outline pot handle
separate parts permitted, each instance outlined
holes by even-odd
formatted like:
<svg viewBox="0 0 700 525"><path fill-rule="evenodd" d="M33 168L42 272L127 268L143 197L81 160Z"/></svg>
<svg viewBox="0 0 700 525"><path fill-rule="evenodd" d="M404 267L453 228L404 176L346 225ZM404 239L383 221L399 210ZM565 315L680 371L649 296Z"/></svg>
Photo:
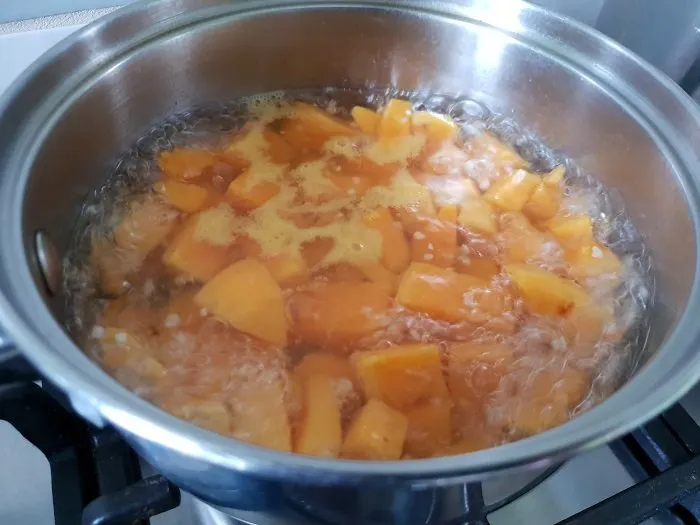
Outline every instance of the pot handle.
<svg viewBox="0 0 700 525"><path fill-rule="evenodd" d="M0 383L14 381L38 379L38 375L35 369L29 363L20 351L0 328Z"/></svg>

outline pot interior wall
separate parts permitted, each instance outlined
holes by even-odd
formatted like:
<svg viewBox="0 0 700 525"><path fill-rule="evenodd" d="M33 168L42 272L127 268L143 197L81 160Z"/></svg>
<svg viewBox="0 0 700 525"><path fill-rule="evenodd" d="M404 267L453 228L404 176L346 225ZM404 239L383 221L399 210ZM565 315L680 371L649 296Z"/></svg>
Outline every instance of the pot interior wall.
<svg viewBox="0 0 700 525"><path fill-rule="evenodd" d="M576 65L579 58L556 52L557 35L544 25L538 34L515 37L481 23L391 9L317 7L295 10L280 10L206 19L180 30L171 30L128 51L85 80L76 79L75 90L49 127L45 139L41 141L26 189L24 227L28 241L37 229L45 230L64 253L83 198L97 186L115 158L149 127L168 115L205 102L230 100L241 96L277 90L326 86L368 87L391 86L412 91L468 95L530 127L549 145L576 161L607 185L618 190L652 254L658 291L654 314L652 350L659 345L684 310L695 272L695 234L674 162L667 146L654 138L656 124L634 115L647 101L629 98L629 86L615 80L616 61L600 50L595 64ZM680 109L670 105L662 108L669 118ZM535 49L534 41L551 50ZM59 304L51 305L60 318Z"/></svg>

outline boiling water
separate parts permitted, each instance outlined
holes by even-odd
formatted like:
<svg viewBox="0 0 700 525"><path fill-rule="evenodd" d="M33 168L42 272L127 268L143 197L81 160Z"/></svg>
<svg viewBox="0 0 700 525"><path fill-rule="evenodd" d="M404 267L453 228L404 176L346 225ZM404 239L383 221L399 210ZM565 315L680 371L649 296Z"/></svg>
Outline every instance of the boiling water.
<svg viewBox="0 0 700 525"><path fill-rule="evenodd" d="M345 116L354 104L380 108L391 98L408 98L415 102L415 107L449 115L458 123L465 137L487 129L513 146L535 171L544 172L564 163L567 169L566 190L564 204L570 211L587 213L593 218L596 238L614 250L624 263L623 280L615 291L616 329L627 333L620 343L598 342L595 353L589 358L577 360L576 366L589 370L594 378L588 395L574 410L572 415L586 410L611 394L635 367L646 341L648 328L647 316L654 293L648 254L638 233L626 215L621 201L614 191L603 187L591 176L585 173L572 161L551 150L521 124L493 113L474 100L434 95L422 97L408 92L386 91L365 92L328 89L289 93L274 93L226 104L209 105L170 117L140 138L117 162L105 182L86 202L75 230L74 241L64 263L64 289L69 312L74 313L68 324L71 331L85 349L92 348L89 335L95 319L105 303L96 290L96 278L89 260L90 242L93 237L108 235L121 218L125 205L136 195L150 190L157 172L157 154L181 146L220 145L230 132L240 128L250 115L249 110L277 100L303 100ZM503 341L517 348L540 342L552 345L551 360L567 363L567 347L552 340L550 327L539 321L524 325L514 337ZM397 326L390 325L378 345L392 343L391 329L408 329L416 341L423 341L425 333L440 333L440 323L420 315L395 321ZM540 356L523 355L520 360L535 359L540 367L552 366ZM508 382L519 380L505 376L501 385L507 389ZM490 408L496 416L499 408L497 403ZM470 340L480 337L478 331L469 335ZM136 389L138 393L148 397L149 391ZM489 166L473 166L477 171ZM601 292L608 289L601 283Z"/></svg>

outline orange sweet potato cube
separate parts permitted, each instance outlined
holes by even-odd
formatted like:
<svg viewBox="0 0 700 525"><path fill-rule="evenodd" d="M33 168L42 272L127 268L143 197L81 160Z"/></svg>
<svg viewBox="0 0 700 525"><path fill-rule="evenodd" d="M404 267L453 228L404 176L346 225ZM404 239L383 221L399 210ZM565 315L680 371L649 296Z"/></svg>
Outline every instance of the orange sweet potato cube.
<svg viewBox="0 0 700 525"><path fill-rule="evenodd" d="M361 106L354 106L351 111L351 116L362 132L373 136L376 132L378 124L381 118L379 114L372 110Z"/></svg>
<svg viewBox="0 0 700 525"><path fill-rule="evenodd" d="M448 268L454 266L457 248L457 205L451 204L443 207L438 214L438 219L427 219L423 221L421 226L413 233L411 244L412 260L420 262L428 262L433 265Z"/></svg>
<svg viewBox="0 0 700 525"><path fill-rule="evenodd" d="M448 386L456 404L469 403L481 403L498 388L501 378L506 375L514 360L513 352L510 348L502 344L492 343L468 343L458 343L451 345L448 351Z"/></svg>
<svg viewBox="0 0 700 525"><path fill-rule="evenodd" d="M303 258L287 254L281 254L262 259L262 262L276 281L283 287L294 286L309 280L309 271Z"/></svg>
<svg viewBox="0 0 700 525"><path fill-rule="evenodd" d="M573 347L573 352L580 357L590 357L595 353L596 349L593 345L603 337L607 324L614 322L614 313L611 306L591 303L578 305L565 317L563 324L563 330L567 340Z"/></svg>
<svg viewBox="0 0 700 525"><path fill-rule="evenodd" d="M484 157L490 160L494 163L497 173L501 176L508 174L512 169L527 169L527 164L517 152L509 145L488 132L482 132L477 135L471 137L467 143L468 148L474 157Z"/></svg>
<svg viewBox="0 0 700 525"><path fill-rule="evenodd" d="M250 172L245 172L230 183L225 195L227 201L236 209L242 211L249 211L261 206L278 194L280 190L279 184L272 182L263 182L250 186Z"/></svg>
<svg viewBox="0 0 700 525"><path fill-rule="evenodd" d="M237 438L254 444L287 452L292 451L292 441L291 428L285 402L285 383L280 379L270 379L263 376L239 386L234 393L231 404L233 436Z"/></svg>
<svg viewBox="0 0 700 525"><path fill-rule="evenodd" d="M434 456L441 449L449 445L452 435L451 410L450 404L443 401L430 401L415 406L406 412L408 420L408 425L404 447L404 454L412 458L421 458Z"/></svg>
<svg viewBox="0 0 700 525"><path fill-rule="evenodd" d="M391 298L388 294L385 286L375 283L353 283L342 282L325 284L312 289L294 294L290 301L290 309L294 333L300 340L321 345L339 345L351 343L384 327L389 321L389 311Z"/></svg>
<svg viewBox="0 0 700 525"><path fill-rule="evenodd" d="M305 355L298 365L294 369L294 375L302 381L311 376L320 375L332 378L337 381L346 381L354 386L358 385L358 380L355 374L354 368L347 358L327 353L316 352Z"/></svg>
<svg viewBox="0 0 700 525"><path fill-rule="evenodd" d="M462 203L459 211L458 220L459 225L466 230L488 235L496 234L497 230L497 224L493 210L489 203L479 196L470 195L465 198Z"/></svg>
<svg viewBox="0 0 700 525"><path fill-rule="evenodd" d="M107 369L114 371L124 368L128 368L133 373L137 374L140 378L156 381L166 376L166 371L162 364L152 356L146 342L138 336L120 328L106 327L100 341L102 356L102 362Z"/></svg>
<svg viewBox="0 0 700 525"><path fill-rule="evenodd" d="M303 383L304 397L303 412L297 437L295 451L302 454L325 457L336 457L339 453L342 440L341 417L340 407L336 394L335 382L333 378L322 375L309 375Z"/></svg>
<svg viewBox="0 0 700 525"><path fill-rule="evenodd" d="M193 184L184 183L174 180L166 180L155 184L154 189L165 198L166 202L175 208L186 213L191 213L201 210L210 199L210 191L203 187Z"/></svg>
<svg viewBox="0 0 700 525"><path fill-rule="evenodd" d="M133 202L130 206L122 220L116 227L113 232L115 244L119 249L143 260L149 253L163 242L177 224L178 213L166 204L155 198L147 198Z"/></svg>
<svg viewBox="0 0 700 525"><path fill-rule="evenodd" d="M534 266L512 264L505 267L505 271L510 277L523 298L528 309L533 313L552 316L563 316L570 312L575 306L589 304L591 300L586 292L572 281L563 278Z"/></svg>
<svg viewBox="0 0 700 525"><path fill-rule="evenodd" d="M401 458L408 425L406 416L376 399L370 399L357 414L351 424L341 448L341 455L346 458L366 460L396 460Z"/></svg>
<svg viewBox="0 0 700 525"><path fill-rule="evenodd" d="M352 127L346 122L317 107L309 104L299 102L294 104L293 109L294 117L300 121L309 133L329 138L333 136L353 136L358 134L357 130Z"/></svg>
<svg viewBox="0 0 700 525"><path fill-rule="evenodd" d="M412 102L398 99L391 99L386 105L381 113L381 119L377 126L377 134L380 139L385 140L391 140L409 135L411 131L411 126Z"/></svg>
<svg viewBox="0 0 700 525"><path fill-rule="evenodd" d="M521 211L532 221L539 222L546 221L553 218L559 210L561 202L561 190L557 187L542 181L538 185Z"/></svg>
<svg viewBox="0 0 700 525"><path fill-rule="evenodd" d="M219 161L218 155L213 152L189 148L177 148L171 151L164 151L159 154L158 163L161 170L169 177L175 180L188 182L195 180L203 176L207 170Z"/></svg>
<svg viewBox="0 0 700 525"><path fill-rule="evenodd" d="M460 254L455 261L455 269L460 273L465 273L484 280L489 281L495 276L500 273L500 266L492 258L475 255L468 255Z"/></svg>
<svg viewBox="0 0 700 525"><path fill-rule="evenodd" d="M437 398L447 398L448 394L442 372L440 351L438 345L422 344L391 347L387 349L357 352L352 357L357 374L361 381L366 398L376 398L390 406L402 410L407 409L419 401Z"/></svg>
<svg viewBox="0 0 700 525"><path fill-rule="evenodd" d="M385 267L383 264L377 263L368 263L364 264L358 265L358 269L363 275L366 280L384 287L387 295L394 296L398 286L398 276Z"/></svg>
<svg viewBox="0 0 700 525"><path fill-rule="evenodd" d="M378 231L382 238L382 262L386 268L393 272L398 273L402 272L408 265L410 261L410 248L400 223L395 222L390 212L387 208L378 208L367 213L363 219L365 225Z"/></svg>
<svg viewBox="0 0 700 525"><path fill-rule="evenodd" d="M534 227L522 213L513 212L503 214L500 219L501 229L498 236L506 261L512 263L524 263L534 259L538 259L542 254L545 248L547 241L546 236Z"/></svg>
<svg viewBox="0 0 700 525"><path fill-rule="evenodd" d="M551 232L563 246L569 247L578 247L584 245L592 246L594 242L593 229L591 217L587 215L582 215L578 216L556 217L549 221L548 225Z"/></svg>
<svg viewBox="0 0 700 525"><path fill-rule="evenodd" d="M540 178L524 170L517 170L512 175L502 177L494 182L484 195L484 198L493 205L501 209L509 211L521 211L532 195L540 183Z"/></svg>
<svg viewBox="0 0 700 525"><path fill-rule="evenodd" d="M215 208L190 217L184 226L173 239L163 255L164 264L169 268L199 281L206 281L210 279L226 266L231 261L231 255L229 247L233 242L233 232L227 229L226 212Z"/></svg>
<svg viewBox="0 0 700 525"><path fill-rule="evenodd" d="M223 270L205 284L195 297L196 303L240 331L267 342L285 347L287 340L288 323L281 289L268 270L259 261L252 259L245 259L234 263Z"/></svg>
<svg viewBox="0 0 700 525"><path fill-rule="evenodd" d="M411 118L411 124L414 132L419 131L424 131L430 141L438 143L456 136L459 131L457 124L448 116L438 114L428 111L417 111L412 113Z"/></svg>
<svg viewBox="0 0 700 525"><path fill-rule="evenodd" d="M584 244L568 250L565 256L570 265L570 276L578 280L585 280L585 278L606 276L616 283L620 275L622 268L622 263L615 253L610 249L599 243Z"/></svg>
<svg viewBox="0 0 700 525"><path fill-rule="evenodd" d="M400 282L396 297L398 303L412 310L425 313L436 319L455 322L466 321L481 323L500 316L512 308L510 299L504 292L489 289L488 282L466 274L461 274L429 264L413 262L404 273Z"/></svg>
<svg viewBox="0 0 700 525"><path fill-rule="evenodd" d="M317 237L310 241L306 242L301 245L301 255L306 264L309 269L314 269L326 256L333 248L335 244L335 240L331 237Z"/></svg>

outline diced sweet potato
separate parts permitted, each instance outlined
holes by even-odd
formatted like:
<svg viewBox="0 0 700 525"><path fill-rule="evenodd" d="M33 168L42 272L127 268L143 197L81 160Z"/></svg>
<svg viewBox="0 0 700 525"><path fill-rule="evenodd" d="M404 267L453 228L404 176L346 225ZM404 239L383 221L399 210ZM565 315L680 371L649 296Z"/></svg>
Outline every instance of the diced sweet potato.
<svg viewBox="0 0 700 525"><path fill-rule="evenodd" d="M184 183L174 180L166 180L155 184L155 190L164 196L167 203L179 210L188 213L196 212L205 206L210 197L209 192L206 188L193 184Z"/></svg>
<svg viewBox="0 0 700 525"><path fill-rule="evenodd" d="M500 316L511 309L511 302L507 294L499 290L490 289L487 282L467 274L461 274L425 263L413 263L408 268L401 279L396 297L397 302L409 309L425 313L436 319L456 322L465 320L477 323L482 323L492 318Z"/></svg>
<svg viewBox="0 0 700 525"><path fill-rule="evenodd" d="M288 254L280 254L274 256L262 259L262 262L276 281L283 287L294 286L303 283L309 279L309 271L303 258Z"/></svg>
<svg viewBox="0 0 700 525"><path fill-rule="evenodd" d="M341 345L351 343L385 326L389 321L388 315L391 299L385 287L376 283L329 283L310 290L295 293L290 302L290 308L294 332L300 340L321 345Z"/></svg>
<svg viewBox="0 0 700 525"><path fill-rule="evenodd" d="M517 152L509 145L499 139L489 132L482 132L477 135L471 137L467 143L468 150L476 157L481 157L486 158L492 161L498 175L502 176L514 169L527 169L527 164Z"/></svg>
<svg viewBox="0 0 700 525"><path fill-rule="evenodd" d="M572 409L582 401L589 387L590 381L585 373L577 369L568 367L561 370L547 368L532 372L529 376L527 383L520 393L511 400L510 422L509 427L520 435L525 436L532 435L566 422Z"/></svg>
<svg viewBox="0 0 700 525"><path fill-rule="evenodd" d="M412 102L398 99L391 99L386 105L381 113L381 119L377 126L377 134L380 139L385 140L390 140L402 137L410 134L411 129Z"/></svg>
<svg viewBox="0 0 700 525"><path fill-rule="evenodd" d="M346 381L357 387L358 383L354 368L350 363L347 358L327 353L322 353L318 352L305 355L299 364L294 369L294 373L301 381L311 376L320 375L332 378L337 381Z"/></svg>
<svg viewBox="0 0 700 525"><path fill-rule="evenodd" d="M219 158L215 153L203 150L188 148L178 148L171 151L165 151L160 154L158 160L160 169L169 177L176 180L190 182L202 177L208 169L218 162Z"/></svg>
<svg viewBox="0 0 700 525"><path fill-rule="evenodd" d="M294 117L300 120L310 133L321 135L328 137L337 136L352 136L357 134L357 130L353 128L346 122L317 107L299 102L294 104L293 108L294 112Z"/></svg>
<svg viewBox="0 0 700 525"><path fill-rule="evenodd" d="M125 252L129 252L142 260L153 250L163 242L177 224L178 213L160 200L153 198L146 198L141 200L133 202L122 220L114 230L114 240L117 247Z"/></svg>
<svg viewBox="0 0 700 525"><path fill-rule="evenodd" d="M500 246L501 246L505 260L510 263L523 263L540 258L545 250L548 241L544 234L532 226L526 217L520 213L506 213L501 216L501 230L498 236Z"/></svg>
<svg viewBox="0 0 700 525"><path fill-rule="evenodd" d="M610 249L598 243L592 244L584 244L567 251L565 258L570 263L570 276L578 280L585 280L585 278L607 276L616 282L622 270L622 263L615 253Z"/></svg>
<svg viewBox="0 0 700 525"><path fill-rule="evenodd" d="M555 316L562 316L567 314L577 305L582 305L590 303L590 299L586 292L573 282L536 267L532 266L512 264L505 267L505 269L522 296L528 309L532 312L537 314Z"/></svg>
<svg viewBox="0 0 700 525"><path fill-rule="evenodd" d="M286 345L288 326L281 289L265 266L253 259L244 259L229 266L207 282L194 298L197 304L228 323L236 329L265 341L282 346Z"/></svg>
<svg viewBox="0 0 700 525"><path fill-rule="evenodd" d="M460 273L466 273L475 277L488 281L500 273L500 266L492 258L475 255L459 255L455 262L455 269Z"/></svg>
<svg viewBox="0 0 700 525"><path fill-rule="evenodd" d="M428 262L433 265L448 268L454 265L457 247L457 205L446 205L438 212L438 219L427 219L422 222L422 226L412 235L411 250L412 260L420 262Z"/></svg>
<svg viewBox="0 0 700 525"><path fill-rule="evenodd" d="M241 385L236 391L232 403L232 415L233 437L258 445L288 452L292 451L292 439L289 418L285 404L285 386L282 380L261 377Z"/></svg>
<svg viewBox="0 0 700 525"><path fill-rule="evenodd" d="M523 208L523 212L531 221L540 222L546 221L554 217L559 210L561 202L561 191L556 187L544 182L540 182Z"/></svg>
<svg viewBox="0 0 700 525"><path fill-rule="evenodd" d="M549 221L548 225L551 232L562 245L569 247L576 247L584 245L592 246L594 241L592 221L589 215L581 215L580 216L556 217Z"/></svg>
<svg viewBox="0 0 700 525"><path fill-rule="evenodd" d="M497 223L491 205L480 197L471 195L464 199L461 205L458 220L459 225L467 230L488 235L497 233Z"/></svg>
<svg viewBox="0 0 700 525"><path fill-rule="evenodd" d="M341 455L346 458L368 460L396 460L401 458L409 420L400 412L395 410L376 399L370 399L359 412L351 424L341 448Z"/></svg>
<svg viewBox="0 0 700 525"><path fill-rule="evenodd" d="M106 327L100 341L102 352L102 362L106 368L115 371L126 368L143 379L156 380L165 377L166 371L162 364L152 356L145 342L135 334L120 328Z"/></svg>
<svg viewBox="0 0 700 525"><path fill-rule="evenodd" d="M363 133L374 135L376 132L378 124L381 118L381 116L374 111L370 109L359 106L356 106L351 110L351 114L354 121Z"/></svg>
<svg viewBox="0 0 700 525"><path fill-rule="evenodd" d="M495 181L484 195L484 198L493 205L501 209L509 211L521 211L530 198L540 183L540 178L524 170L518 170L510 176L505 176Z"/></svg>
<svg viewBox="0 0 700 525"><path fill-rule="evenodd" d="M363 218L365 225L378 231L382 238L382 262L386 268L393 272L398 273L402 272L408 265L410 261L410 248L400 223L395 222L390 212L387 208L378 208L367 213Z"/></svg>
<svg viewBox="0 0 700 525"><path fill-rule="evenodd" d="M242 211L249 211L261 206L278 194L280 190L279 184L272 182L261 182L249 187L249 182L250 172L245 172L241 175L232 181L227 190L225 196L227 200L236 209Z"/></svg>
<svg viewBox="0 0 700 525"><path fill-rule="evenodd" d="M366 264L358 265L358 269L362 272L366 280L384 287L387 295L394 296L398 286L398 276L392 272L383 265L379 263L368 263Z"/></svg>
<svg viewBox="0 0 700 525"><path fill-rule="evenodd" d="M437 114L429 111L417 111L412 113L411 118L411 122L414 132L423 130L431 141L440 142L452 138L458 133L459 129L457 125L449 116Z"/></svg>
<svg viewBox="0 0 700 525"><path fill-rule="evenodd" d="M563 181L566 174L566 169L564 165L559 165L543 176L543 182L548 185L552 187L558 187Z"/></svg>
<svg viewBox="0 0 700 525"><path fill-rule="evenodd" d="M575 349L574 352L578 357L590 357L597 351L592 345L600 340L605 330L606 326L614 320L614 313L611 306L590 303L578 305L566 316L563 325L563 330L567 340Z"/></svg>
<svg viewBox="0 0 700 525"><path fill-rule="evenodd" d="M340 406L336 396L335 382L333 378L321 375L309 375L303 383L304 395L304 406L295 449L297 453L325 457L336 457L339 453L342 439L341 418Z"/></svg>
<svg viewBox="0 0 700 525"><path fill-rule="evenodd" d="M404 447L404 454L413 458L421 458L433 456L437 452L449 444L452 436L451 411L449 403L439 401L421 403L410 409L406 414L408 421L408 425Z"/></svg>
<svg viewBox="0 0 700 525"><path fill-rule="evenodd" d="M451 345L448 351L448 385L455 402L481 403L498 388L501 378L507 374L509 368L515 360L511 349L505 345L493 343L459 343Z"/></svg>
<svg viewBox="0 0 700 525"><path fill-rule="evenodd" d="M202 231L212 227L212 232L219 230L214 228L215 216L210 214L204 215L200 214L191 217L171 242L164 254L163 261L167 267L180 273L200 281L206 281L210 279L226 266L231 260L229 246L225 244L212 244L212 236L202 235ZM225 229L223 229L213 237L223 237L219 240L225 240Z"/></svg>
<svg viewBox="0 0 700 525"><path fill-rule="evenodd" d="M376 398L393 407L402 410L409 408L419 401L436 398L445 399L448 395L442 372L442 367L439 347L435 345L418 345L394 346L388 349L357 352L352 357L357 374L361 381L366 398Z"/></svg>

